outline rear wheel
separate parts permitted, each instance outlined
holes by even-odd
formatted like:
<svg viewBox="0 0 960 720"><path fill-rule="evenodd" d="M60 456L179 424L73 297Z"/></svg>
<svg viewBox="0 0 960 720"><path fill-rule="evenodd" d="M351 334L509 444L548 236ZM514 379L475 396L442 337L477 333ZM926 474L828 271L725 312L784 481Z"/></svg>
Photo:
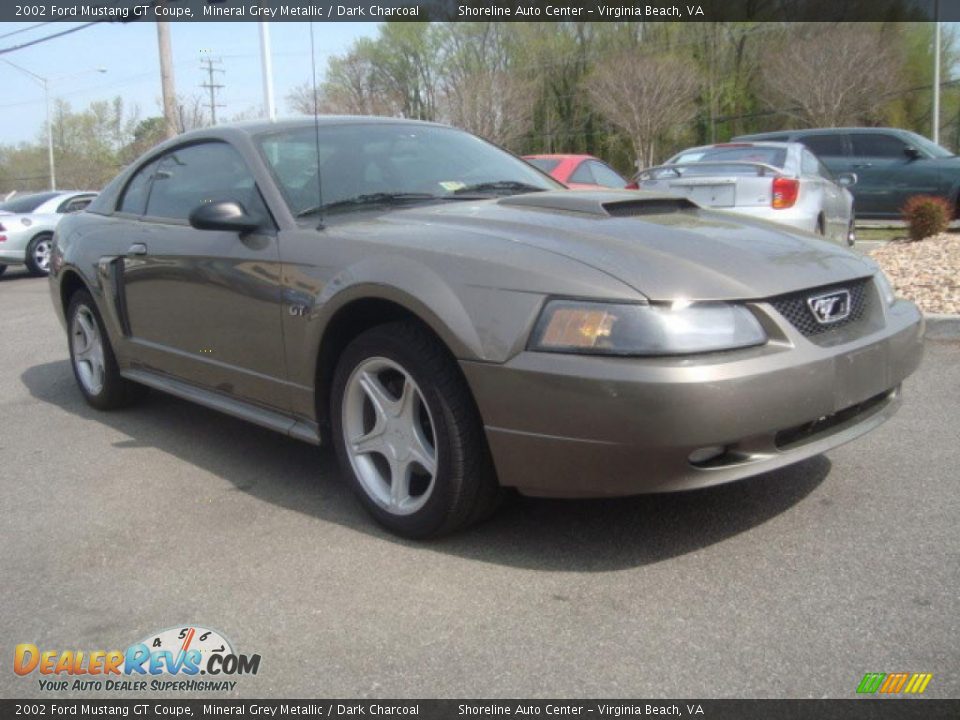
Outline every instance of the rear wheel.
<svg viewBox="0 0 960 720"><path fill-rule="evenodd" d="M817 218L815 233L821 236L825 236L826 234L825 222L822 215Z"/></svg>
<svg viewBox="0 0 960 720"><path fill-rule="evenodd" d="M35 276L44 276L49 274L50 259L53 243L53 235L50 233L41 233L34 237L28 245L25 259L27 268L30 273Z"/></svg>
<svg viewBox="0 0 960 720"><path fill-rule="evenodd" d="M482 518L494 510L500 494L484 438L482 424L466 384L450 354L429 332L416 323L405 321L379 326L359 335L345 350L336 369L331 397L331 415L334 441L340 463L365 508L383 525L397 534L416 539L453 532Z"/></svg>
<svg viewBox="0 0 960 720"><path fill-rule="evenodd" d="M0 275L3 275L7 268L7 265L1 264L0 265Z"/></svg>
<svg viewBox="0 0 960 720"><path fill-rule="evenodd" d="M85 399L91 406L103 410L108 410L126 406L140 399L147 392L145 387L124 379L121 375L101 319L91 296L85 291L78 291L70 297L67 315L71 363L76 380Z"/></svg>

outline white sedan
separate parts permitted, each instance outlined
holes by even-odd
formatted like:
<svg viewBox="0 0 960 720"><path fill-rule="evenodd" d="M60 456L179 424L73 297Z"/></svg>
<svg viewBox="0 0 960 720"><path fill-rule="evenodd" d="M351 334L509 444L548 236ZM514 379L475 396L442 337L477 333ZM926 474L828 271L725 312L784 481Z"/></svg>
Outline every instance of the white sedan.
<svg viewBox="0 0 960 720"><path fill-rule="evenodd" d="M66 214L81 211L95 198L97 193L89 191L51 191L16 196L0 205L0 275L8 265L26 265L31 274L41 276L48 275L53 233L59 220Z"/></svg>
<svg viewBox="0 0 960 720"><path fill-rule="evenodd" d="M857 181L853 173L834 176L803 144L790 142L737 142L691 148L679 153L662 165L641 171L635 180L640 189L679 192L700 205L767 220L818 234L835 242L852 246L855 241L853 195L846 189Z"/></svg>

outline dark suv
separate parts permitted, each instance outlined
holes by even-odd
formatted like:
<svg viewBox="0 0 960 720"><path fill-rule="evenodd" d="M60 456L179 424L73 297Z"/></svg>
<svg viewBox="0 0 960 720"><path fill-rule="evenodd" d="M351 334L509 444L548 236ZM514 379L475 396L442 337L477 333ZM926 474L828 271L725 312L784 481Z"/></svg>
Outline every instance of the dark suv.
<svg viewBox="0 0 960 720"><path fill-rule="evenodd" d="M835 175L851 172L857 175L858 181L850 190L854 196L857 218L898 217L907 198L921 193L946 197L957 208L960 188L960 159L923 136L906 130L889 128L832 128L775 132L738 136L733 140L800 141L814 152Z"/></svg>

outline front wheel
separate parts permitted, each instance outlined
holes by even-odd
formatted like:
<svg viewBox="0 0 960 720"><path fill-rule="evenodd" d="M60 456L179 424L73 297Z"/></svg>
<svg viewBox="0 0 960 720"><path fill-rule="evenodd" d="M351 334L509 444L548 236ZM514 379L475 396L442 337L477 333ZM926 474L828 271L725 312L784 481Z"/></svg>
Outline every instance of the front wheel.
<svg viewBox="0 0 960 720"><path fill-rule="evenodd" d="M849 224L846 239L847 245L850 247L854 247L856 240L856 236L855 221L851 220Z"/></svg>
<svg viewBox="0 0 960 720"><path fill-rule="evenodd" d="M91 296L85 291L77 291L70 299L67 315L71 363L76 380L87 403L98 409L108 410L126 406L140 399L147 392L145 387L127 380L122 377L102 321Z"/></svg>
<svg viewBox="0 0 960 720"><path fill-rule="evenodd" d="M482 518L494 510L499 493L478 413L460 371L450 353L426 330L415 322L396 322L374 328L358 336L345 350L337 366L331 396L333 437L339 462L364 506L380 523L397 534L413 538L423 538L453 532Z"/></svg>
<svg viewBox="0 0 960 720"><path fill-rule="evenodd" d="M30 273L35 276L45 276L49 274L50 258L53 245L53 236L49 233L41 233L32 239L28 245L25 259L27 268Z"/></svg>
<svg viewBox="0 0 960 720"><path fill-rule="evenodd" d="M4 275L3 274L6 270L8 266L3 264L0 264L0 276Z"/></svg>

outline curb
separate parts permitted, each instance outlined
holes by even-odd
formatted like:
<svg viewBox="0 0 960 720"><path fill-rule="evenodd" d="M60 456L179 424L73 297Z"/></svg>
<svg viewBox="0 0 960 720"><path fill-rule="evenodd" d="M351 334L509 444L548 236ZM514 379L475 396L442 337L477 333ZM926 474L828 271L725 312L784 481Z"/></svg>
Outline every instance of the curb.
<svg viewBox="0 0 960 720"><path fill-rule="evenodd" d="M926 329L925 337L928 339L960 339L960 314L947 314L925 313Z"/></svg>

